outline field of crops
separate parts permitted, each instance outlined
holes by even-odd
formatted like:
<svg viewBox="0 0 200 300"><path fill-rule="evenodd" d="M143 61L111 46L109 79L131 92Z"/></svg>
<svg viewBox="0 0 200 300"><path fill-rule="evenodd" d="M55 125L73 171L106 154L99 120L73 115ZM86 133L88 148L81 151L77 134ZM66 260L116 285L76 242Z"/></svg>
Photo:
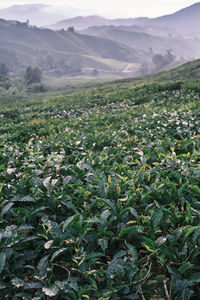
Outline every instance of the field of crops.
<svg viewBox="0 0 200 300"><path fill-rule="evenodd" d="M44 299L105 300L142 299L191 300L200 299L200 125L200 95L198 89L199 84L166 83L142 86L135 88L130 86L124 89L114 84L108 88L92 88L42 101L16 102L0 105L0 299L16 299L35 300Z"/></svg>

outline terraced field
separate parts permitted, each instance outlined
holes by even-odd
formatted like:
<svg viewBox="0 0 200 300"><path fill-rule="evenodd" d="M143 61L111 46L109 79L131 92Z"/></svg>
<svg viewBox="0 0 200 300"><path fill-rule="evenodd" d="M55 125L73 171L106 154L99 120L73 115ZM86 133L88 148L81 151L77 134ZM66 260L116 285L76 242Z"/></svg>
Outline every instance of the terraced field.
<svg viewBox="0 0 200 300"><path fill-rule="evenodd" d="M200 105L199 82L191 83L176 82L172 83L142 85L136 87L124 82L100 87L85 89L69 94L36 101L18 101L0 107L0 228L0 299L97 299L101 300L118 299L164 299L179 300L200 299L200 218Z"/></svg>

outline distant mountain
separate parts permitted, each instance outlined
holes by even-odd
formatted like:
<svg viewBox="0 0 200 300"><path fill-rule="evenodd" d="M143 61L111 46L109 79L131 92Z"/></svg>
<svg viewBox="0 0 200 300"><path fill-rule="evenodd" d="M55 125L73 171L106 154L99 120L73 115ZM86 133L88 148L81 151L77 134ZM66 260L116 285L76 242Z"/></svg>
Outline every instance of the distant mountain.
<svg viewBox="0 0 200 300"><path fill-rule="evenodd" d="M28 65L41 67L40 68L45 72L57 75L69 74L72 75L81 73L85 69L91 70L96 69L102 70L106 72L115 72L119 65L122 70L130 63L141 65L140 64L149 59L148 53L144 51L139 52L130 47L108 39L85 35L74 32L64 31L65 30L55 31L47 29L42 29L35 27L30 27L26 24L22 23L13 24L13 22L9 22L4 20L0 20L0 63L3 62L8 66L9 70L15 73L23 72Z"/></svg>
<svg viewBox="0 0 200 300"><path fill-rule="evenodd" d="M66 29L69 27L73 27L77 30L83 30L93 26L110 26L108 25L117 26L122 26L122 25L126 26L139 25L145 24L151 19L147 18L139 18L131 19L133 18L125 19L112 19L114 20L104 18L100 16L96 15L92 15L90 16L80 16L73 18L67 19L60 21L53 25L49 25L48 28L55 29L55 30Z"/></svg>
<svg viewBox="0 0 200 300"><path fill-rule="evenodd" d="M83 30L93 26L139 26L141 31L154 35L160 35L165 36L169 35L178 36L178 35L190 37L200 37L200 30L199 32L200 24L200 2L180 10L173 14L163 16L156 18L139 18L119 19L115 19L111 20L99 16L95 16L82 17L80 16L75 18L67 19L60 21L53 25L49 26L50 28L58 30L63 28L66 29L72 26L77 30Z"/></svg>
<svg viewBox="0 0 200 300"><path fill-rule="evenodd" d="M17 20L23 22L25 22L28 18L30 22L30 23L34 25L43 26L48 24L52 22L56 22L59 20L63 19L64 17L62 14L54 13L48 10L49 6L48 5L36 4L33 5L31 4L27 5L16 5L3 9L0 10L0 18L6 19L9 20Z"/></svg>
<svg viewBox="0 0 200 300"><path fill-rule="evenodd" d="M167 15L150 20L149 24L162 26L170 28L177 34L187 36L185 35L196 37L200 37L200 30L199 32L200 24L200 2L197 3L190 6L180 10L173 14Z"/></svg>

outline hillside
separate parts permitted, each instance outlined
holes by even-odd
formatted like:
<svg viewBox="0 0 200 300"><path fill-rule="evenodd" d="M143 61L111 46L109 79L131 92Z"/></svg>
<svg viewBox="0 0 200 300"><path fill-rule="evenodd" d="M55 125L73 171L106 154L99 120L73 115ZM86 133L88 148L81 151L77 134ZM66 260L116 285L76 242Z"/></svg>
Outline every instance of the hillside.
<svg viewBox="0 0 200 300"><path fill-rule="evenodd" d="M198 29L200 26L200 2L180 10L173 14L164 16L154 19L150 21L151 24L155 24L159 26L162 26L170 28L176 35L180 34L179 35L191 37L191 36L196 37L200 37L200 34Z"/></svg>
<svg viewBox="0 0 200 300"><path fill-rule="evenodd" d="M0 189L0 271L1 275L0 290L0 299L84 299L98 300L131 299L174 299L195 300L199 299L200 265L200 227L199 222L200 200L200 81L191 82L192 78L198 79L200 61L196 61L175 70L152 76L152 81L167 75L170 79L186 77L191 79L184 82L165 81L147 84L148 78L140 78L140 83L133 80L121 81L70 91L55 95L38 95L29 94L0 98L0 104Z"/></svg>
<svg viewBox="0 0 200 300"><path fill-rule="evenodd" d="M171 49L174 54L175 54L177 58L183 57L187 59L188 58L199 58L200 54L200 40L196 39L192 39L177 38L162 36L158 36L145 33L133 30L138 29L134 27L125 27L103 26L100 27L96 26L95 27L91 27L86 30L80 32L82 33L105 38L113 40L127 45L139 51L144 50L149 51L149 49L155 53L164 53L168 50Z"/></svg>
<svg viewBox="0 0 200 300"><path fill-rule="evenodd" d="M116 66L118 61L129 63L142 63L148 56L146 52L139 53L130 47L108 39L84 35L74 32L64 31L64 30L57 32L47 29L42 29L35 27L28 27L28 25L19 23L15 25L0 19L0 60L6 63L11 71L15 73L23 71L28 65L37 65L44 71L54 73L56 74L81 73L83 69L99 69L107 71L117 71L109 63L109 59L116 61ZM102 58L101 62L96 58Z"/></svg>
<svg viewBox="0 0 200 300"><path fill-rule="evenodd" d="M147 76L136 79L137 80L141 80L143 83L144 81L151 82L157 82L162 81L160 82L169 81L195 81L200 80L200 60L196 60L194 61L188 62L182 65L167 71L162 72L157 74ZM132 81L130 78L130 82Z"/></svg>

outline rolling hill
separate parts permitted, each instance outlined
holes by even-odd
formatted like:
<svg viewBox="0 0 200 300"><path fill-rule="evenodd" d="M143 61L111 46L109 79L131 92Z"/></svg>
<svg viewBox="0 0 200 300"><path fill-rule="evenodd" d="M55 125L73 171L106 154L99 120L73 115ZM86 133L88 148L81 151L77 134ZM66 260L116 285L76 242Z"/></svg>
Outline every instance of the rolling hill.
<svg viewBox="0 0 200 300"><path fill-rule="evenodd" d="M28 65L37 65L44 71L60 74L72 74L81 73L82 69L90 69L94 68L112 72L115 70L109 60L112 60L118 62L125 62L126 67L128 63L136 63L141 64L144 60L148 59L148 53L144 52L145 51L138 53L138 51L126 45L108 39L85 35L80 34L75 32L71 32L62 30L58 32L47 29L42 29L35 27L30 27L26 24L20 23L13 24L4 20L0 20L0 60L8 65L9 69L15 73L23 71Z"/></svg>
<svg viewBox="0 0 200 300"><path fill-rule="evenodd" d="M123 19L112 19L114 20L109 19L96 15L92 15L90 16L78 16L74 18L66 19L60 21L55 24L49 26L47 27L53 29L57 30L62 29L66 29L69 27L73 27L77 30L83 30L93 26L131 26L136 25L134 26L145 24L151 19L147 18L137 18L131 19L133 18Z"/></svg>
<svg viewBox="0 0 200 300"><path fill-rule="evenodd" d="M180 10L173 14L168 15L156 18L156 19L149 20L148 24L151 25L157 24L155 25L165 27L171 28L175 35L187 36L200 37L199 26L200 28L200 2L190 6Z"/></svg>
<svg viewBox="0 0 200 300"><path fill-rule="evenodd" d="M190 58L198 58L200 51L200 40L191 38L192 39L185 39L180 37L178 38L166 36L157 36L149 34L142 32L134 31L136 27L124 27L104 26L100 27L96 26L92 27L80 32L87 34L103 38L105 38L125 44L139 51L141 50L152 51L155 53L165 53L169 49L171 49L177 58L183 57L187 59Z"/></svg>

